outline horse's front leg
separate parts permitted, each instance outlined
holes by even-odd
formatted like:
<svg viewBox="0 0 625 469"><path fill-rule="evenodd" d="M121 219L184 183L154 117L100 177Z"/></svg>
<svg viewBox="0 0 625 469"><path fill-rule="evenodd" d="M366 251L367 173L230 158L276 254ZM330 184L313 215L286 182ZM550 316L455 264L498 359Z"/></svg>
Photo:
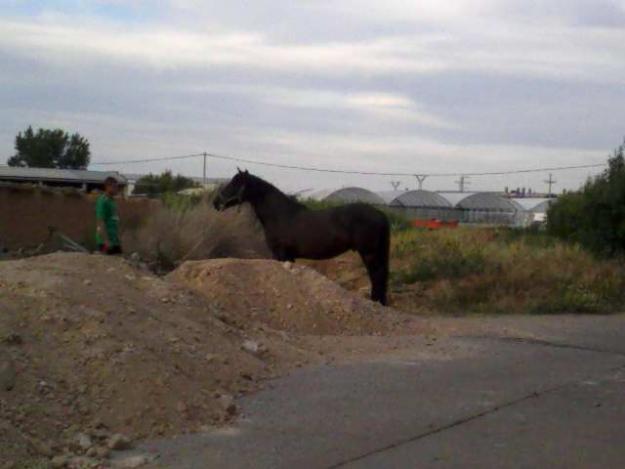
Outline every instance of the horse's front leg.
<svg viewBox="0 0 625 469"><path fill-rule="evenodd" d="M294 262L294 258L284 246L275 246L271 246L273 259L281 262L285 262L287 261Z"/></svg>

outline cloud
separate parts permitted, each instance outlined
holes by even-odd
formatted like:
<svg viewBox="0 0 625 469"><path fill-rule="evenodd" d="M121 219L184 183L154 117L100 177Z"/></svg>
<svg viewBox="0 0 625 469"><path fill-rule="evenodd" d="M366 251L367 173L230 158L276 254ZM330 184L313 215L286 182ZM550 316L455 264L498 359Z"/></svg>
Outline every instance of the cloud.
<svg viewBox="0 0 625 469"><path fill-rule="evenodd" d="M152 2L115 0L92 2L66 0L23 7L21 2L11 2L10 12L0 19L0 59L4 65L0 80L0 145L10 154L13 135L26 126L60 126L83 132L90 138L96 159L120 160L206 150L301 164L377 170L414 168L418 172L537 166L600 160L620 141L624 116L621 93L625 78L625 29L614 26L625 12L623 1L556 0L549 2L496 1L399 1L348 0L227 2L171 0L154 9ZM350 183L348 177L317 179L312 176L305 183ZM282 184L304 184L304 179L291 174ZM228 173L228 163L214 162L212 170ZM564 175L563 180L575 186L584 177ZM193 163L180 162L180 170L198 172ZM279 178L278 173L267 170L267 176ZM502 181L484 183L498 188ZM370 184L386 185L382 178Z"/></svg>
<svg viewBox="0 0 625 469"><path fill-rule="evenodd" d="M15 53L50 61L83 60L97 60L102 57L135 66L145 66L157 69L224 66L323 75L348 75L356 73L379 75L431 73L451 70L474 71L549 77L561 80L579 80L623 83L625 79L625 61L615 59L622 55L625 30L602 28L587 28L583 34L573 27L554 27L549 29L528 25L515 29L481 20L461 25L447 32L424 32L360 41L356 40L317 44L274 44L261 32L225 31L216 26L200 31L191 30L181 31L170 27L143 25L127 28L104 22L79 22L63 17L54 17L33 21L0 20L1 46L5 53Z"/></svg>

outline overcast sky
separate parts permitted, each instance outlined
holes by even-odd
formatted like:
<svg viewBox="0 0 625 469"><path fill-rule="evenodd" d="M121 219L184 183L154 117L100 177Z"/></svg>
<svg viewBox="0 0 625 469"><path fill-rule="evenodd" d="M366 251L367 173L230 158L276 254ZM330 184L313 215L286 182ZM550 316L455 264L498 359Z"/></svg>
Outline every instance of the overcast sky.
<svg viewBox="0 0 625 469"><path fill-rule="evenodd" d="M23 1L0 0L0 164L13 154L14 135L28 126L59 127L85 135L91 143L92 163L185 154L206 151L278 163L345 169L426 173L518 169L603 162L625 136L625 0L410 0L197 1L193 0ZM246 166L287 190L355 185L390 190L390 179L400 179L407 188L415 185L414 178L324 175ZM546 173L526 176L471 179L473 189L499 189L525 185L543 191ZM167 167L187 175L201 175L201 160L114 166L126 172L159 172ZM588 169L557 173L557 189L577 187L590 173ZM236 164L209 160L208 176L231 176ZM428 179L424 187L431 189L454 188L454 178Z"/></svg>

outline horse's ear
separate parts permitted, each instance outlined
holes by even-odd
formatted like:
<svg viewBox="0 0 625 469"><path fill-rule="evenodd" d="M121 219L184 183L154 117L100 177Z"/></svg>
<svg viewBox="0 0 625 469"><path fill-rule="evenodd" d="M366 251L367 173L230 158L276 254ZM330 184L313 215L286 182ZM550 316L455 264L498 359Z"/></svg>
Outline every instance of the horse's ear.
<svg viewBox="0 0 625 469"><path fill-rule="evenodd" d="M242 173L242 172L240 168L240 167L237 166L237 169L238 173Z"/></svg>
<svg viewBox="0 0 625 469"><path fill-rule="evenodd" d="M245 173L247 175L249 175L249 172L246 168Z"/></svg>

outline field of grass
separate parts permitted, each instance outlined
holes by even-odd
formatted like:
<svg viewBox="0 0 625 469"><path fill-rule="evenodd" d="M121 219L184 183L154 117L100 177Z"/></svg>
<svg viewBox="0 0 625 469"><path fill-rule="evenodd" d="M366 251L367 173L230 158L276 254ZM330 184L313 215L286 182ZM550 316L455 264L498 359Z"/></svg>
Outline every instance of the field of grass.
<svg viewBox="0 0 625 469"><path fill-rule="evenodd" d="M625 267L621 261L597 259L590 253L578 246L561 242L541 232L502 228L484 228L462 227L455 230L424 231L404 230L393 233L391 287L402 309L447 313L521 313L538 314L614 312L625 309Z"/></svg>
<svg viewBox="0 0 625 469"><path fill-rule="evenodd" d="M622 259L612 260L600 259L578 245L562 241L541 231L486 227L462 227L455 229L428 231L411 228L408 221L396 213L389 213L392 229L391 271L390 292L395 306L405 311L417 313L468 314L472 313L509 314L607 313L625 310L625 264ZM146 259L157 257L168 271L183 260L219 257L269 257L260 228L248 207L216 213L210 205L210 197L200 198L173 196L163 201L163 208L130 233L124 242L130 250L136 250ZM351 290L368 287L368 278L360 260L356 255L348 256L341 261L314 264L325 274ZM307 206L316 209L329 207L334 204L305 201Z"/></svg>

